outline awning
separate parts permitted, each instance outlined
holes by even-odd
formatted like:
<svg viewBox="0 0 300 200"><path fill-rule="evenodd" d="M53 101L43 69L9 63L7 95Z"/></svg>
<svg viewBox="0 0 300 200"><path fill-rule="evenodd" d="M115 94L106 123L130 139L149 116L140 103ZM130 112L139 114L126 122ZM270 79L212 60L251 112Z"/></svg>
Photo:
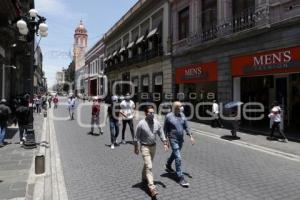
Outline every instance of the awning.
<svg viewBox="0 0 300 200"><path fill-rule="evenodd" d="M112 57L112 55L109 55L108 59L109 61Z"/></svg>
<svg viewBox="0 0 300 200"><path fill-rule="evenodd" d="M126 49L125 45L124 47L121 48L119 52L120 53L124 52Z"/></svg>
<svg viewBox="0 0 300 200"><path fill-rule="evenodd" d="M108 60L106 56L103 60L103 62L106 62Z"/></svg>
<svg viewBox="0 0 300 200"><path fill-rule="evenodd" d="M158 28L153 29L152 32L151 30L147 36L147 38L151 38L153 36L158 32Z"/></svg>
<svg viewBox="0 0 300 200"><path fill-rule="evenodd" d="M128 49L132 48L135 43L136 42L133 42L129 43L128 48L127 46Z"/></svg>
<svg viewBox="0 0 300 200"><path fill-rule="evenodd" d="M137 40L136 44L138 44L142 42L144 40L145 36L144 35L142 36Z"/></svg>
<svg viewBox="0 0 300 200"><path fill-rule="evenodd" d="M115 57L117 55L118 51L116 51L113 53L113 57Z"/></svg>

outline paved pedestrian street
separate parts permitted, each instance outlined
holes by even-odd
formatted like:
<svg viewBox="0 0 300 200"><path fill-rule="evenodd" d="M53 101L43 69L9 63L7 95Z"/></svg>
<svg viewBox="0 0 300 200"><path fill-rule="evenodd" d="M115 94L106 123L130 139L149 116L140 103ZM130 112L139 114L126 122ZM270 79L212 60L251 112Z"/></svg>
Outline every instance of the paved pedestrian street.
<svg viewBox="0 0 300 200"><path fill-rule="evenodd" d="M173 176L164 171L164 163L171 152L164 152L161 143L159 143L153 167L155 179L159 192L158 199L172 199L219 200L223 199L252 200L300 200L300 162L291 160L259 151L201 135L195 135L196 145L192 146L188 140L185 141L182 153L185 176L190 183L190 188L183 188L175 181ZM76 120L53 120L56 132L68 197L73 200L96 199L120 199L151 199L141 182L142 158L134 154L134 149L131 144L121 145L112 150L110 148L110 135L108 127L104 126L104 134L99 136L88 135L90 128L79 126ZM85 107L82 111L80 116L76 115L75 119L81 118L82 122L89 123L91 108ZM61 106L53 112L55 117L68 117L68 112L66 107ZM127 129L126 139L131 140L130 134Z"/></svg>

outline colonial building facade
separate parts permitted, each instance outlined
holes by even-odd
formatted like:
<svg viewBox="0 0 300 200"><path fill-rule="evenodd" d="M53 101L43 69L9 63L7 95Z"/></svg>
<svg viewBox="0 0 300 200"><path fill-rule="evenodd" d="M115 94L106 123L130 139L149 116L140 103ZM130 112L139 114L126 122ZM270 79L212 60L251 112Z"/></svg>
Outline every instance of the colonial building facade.
<svg viewBox="0 0 300 200"><path fill-rule="evenodd" d="M173 92L186 94L184 99L193 103L217 99L221 102L235 101L250 102L258 102L263 104L265 113L263 119L254 121L242 120L242 125L252 127L269 127L267 114L273 101L277 100L283 107L285 128L292 128L299 127L300 119L296 112L300 106L299 90L300 78L300 1L290 0L279 1L273 0L242 0L238 1L228 0L172 0L173 63ZM204 115L207 108L201 107L195 112L200 112L200 115ZM252 113L251 116L258 116L258 113Z"/></svg>
<svg viewBox="0 0 300 200"><path fill-rule="evenodd" d="M34 0L13 1L9 0L1 0L0 3L0 75L1 79L0 84L1 98L5 98L8 102L17 97L26 94L32 95L38 92L38 88L45 87L45 81L44 74L42 70L42 53L36 45L36 41L34 39L29 41L27 37L20 34L15 22L28 13L31 8L34 8Z"/></svg>
<svg viewBox="0 0 300 200"><path fill-rule="evenodd" d="M104 62L105 46L102 39L101 39L90 49L89 49L85 55L85 72L86 76L84 81L85 81L86 90L86 95L91 96L103 96L105 91L105 83L107 79L104 79Z"/></svg>
<svg viewBox="0 0 300 200"><path fill-rule="evenodd" d="M158 103L162 101L165 93L171 93L172 83L171 60L170 52L171 46L170 39L170 9L169 2L165 0L140 0L104 35L104 42L106 46L106 56L104 60L107 67L106 72L109 82L109 90L110 94L124 95L129 92L133 95L136 102L145 102L150 100Z"/></svg>

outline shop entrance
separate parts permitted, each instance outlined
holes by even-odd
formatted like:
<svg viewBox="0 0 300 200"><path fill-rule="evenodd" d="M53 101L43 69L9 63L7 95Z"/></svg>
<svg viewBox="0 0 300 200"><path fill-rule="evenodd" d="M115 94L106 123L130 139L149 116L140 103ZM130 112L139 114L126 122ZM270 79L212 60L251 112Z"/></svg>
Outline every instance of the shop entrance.
<svg viewBox="0 0 300 200"><path fill-rule="evenodd" d="M252 102L258 102L263 104L265 110L263 119L258 121L242 119L242 125L253 127L262 128L264 129L269 127L269 120L268 115L272 106L275 100L277 101L281 107L283 112L283 125L285 129L289 128L300 127L297 124L300 120L296 118L299 118L294 111L300 104L299 92L297 84L300 84L300 74L284 74L282 75L274 75L254 77L245 77L241 78L241 101L245 103ZM256 116L260 115L260 113L252 113L251 116Z"/></svg>
<svg viewBox="0 0 300 200"><path fill-rule="evenodd" d="M269 120L268 115L270 108L271 105L275 99L274 98L275 91L274 88L274 80L273 76L261 76L257 77L245 77L241 78L241 100L244 104L247 103L251 102L252 103L257 102L263 104L264 108L264 118L261 120L246 120L243 115L242 117L242 126L251 127L264 128L268 128L269 124ZM250 118L251 117L257 117L262 114L260 113L249 113ZM255 106L254 106L250 108L256 109Z"/></svg>

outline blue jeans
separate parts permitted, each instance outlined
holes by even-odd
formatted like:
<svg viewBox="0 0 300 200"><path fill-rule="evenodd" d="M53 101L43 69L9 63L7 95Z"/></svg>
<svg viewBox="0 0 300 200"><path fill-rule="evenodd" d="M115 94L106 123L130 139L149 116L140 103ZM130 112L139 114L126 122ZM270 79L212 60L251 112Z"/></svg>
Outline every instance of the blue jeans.
<svg viewBox="0 0 300 200"><path fill-rule="evenodd" d="M110 119L110 126L111 138L111 142L112 144L116 143L116 140L119 134L119 124L118 120L112 119Z"/></svg>
<svg viewBox="0 0 300 200"><path fill-rule="evenodd" d="M7 126L6 122L0 122L0 144L3 144L6 136L6 132Z"/></svg>
<svg viewBox="0 0 300 200"><path fill-rule="evenodd" d="M174 160L175 160L176 173L178 178L182 178L183 176L183 174L181 164L181 156L180 152L182 148L183 142L183 140L174 139L170 139L170 144L172 149L172 153L167 162L167 165L170 166L171 166Z"/></svg>

